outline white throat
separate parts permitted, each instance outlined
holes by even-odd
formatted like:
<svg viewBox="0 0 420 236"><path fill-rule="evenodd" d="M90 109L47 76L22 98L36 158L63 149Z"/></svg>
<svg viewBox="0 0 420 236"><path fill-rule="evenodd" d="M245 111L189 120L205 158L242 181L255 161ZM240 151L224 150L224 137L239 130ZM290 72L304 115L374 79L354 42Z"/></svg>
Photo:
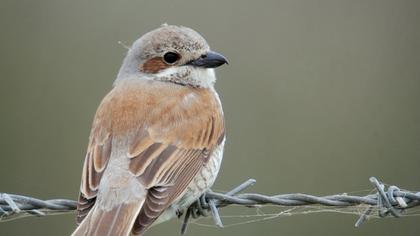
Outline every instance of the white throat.
<svg viewBox="0 0 420 236"><path fill-rule="evenodd" d="M213 69L202 68L187 66L182 66L180 67L174 67L168 68L156 74L149 76L148 80L149 79L164 81L172 82L182 84L205 88L213 87L216 80L215 73Z"/></svg>
<svg viewBox="0 0 420 236"><path fill-rule="evenodd" d="M178 67L171 67L163 70L155 74L138 73L126 76L123 76L126 78L119 78L115 81L114 86L119 80L135 79L158 80L158 81L171 82L179 84L188 85L195 87L207 88L214 87L216 80L214 69L208 68L201 68L189 66L182 66Z"/></svg>

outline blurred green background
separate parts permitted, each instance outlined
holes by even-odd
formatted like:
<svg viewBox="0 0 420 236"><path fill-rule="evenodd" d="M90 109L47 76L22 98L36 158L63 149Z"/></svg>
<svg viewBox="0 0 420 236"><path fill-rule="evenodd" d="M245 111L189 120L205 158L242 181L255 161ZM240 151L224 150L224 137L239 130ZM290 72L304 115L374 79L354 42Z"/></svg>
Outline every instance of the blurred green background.
<svg viewBox="0 0 420 236"><path fill-rule="evenodd" d="M357 0L341 1L192 1L66 1L0 0L0 70L1 74L0 125L0 191L30 195L41 198L77 198L83 158L94 113L102 97L109 91L126 51L117 41L129 44L141 35L165 22L188 26L200 32L214 49L228 57L231 65L219 68L217 87L225 109L228 139L223 166L215 186L215 190L227 190L249 177L259 180L249 191L269 194L299 192L323 195L372 189L367 179L373 175L387 183L413 190L420 190L420 1ZM286 216L267 221L219 229L191 224L187 235L418 235L420 216L397 219L374 219L357 229L352 227L358 216L331 213ZM0 224L0 235L69 235L75 227L73 214L43 218L30 218ZM181 222L176 220L151 229L147 235L178 235ZM242 207L221 213L241 215L250 212Z"/></svg>

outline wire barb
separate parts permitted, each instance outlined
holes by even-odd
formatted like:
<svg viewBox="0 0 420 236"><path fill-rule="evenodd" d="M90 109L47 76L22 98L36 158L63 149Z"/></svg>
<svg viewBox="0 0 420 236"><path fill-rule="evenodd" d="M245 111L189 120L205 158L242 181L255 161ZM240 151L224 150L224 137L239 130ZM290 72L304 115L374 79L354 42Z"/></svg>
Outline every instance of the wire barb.
<svg viewBox="0 0 420 236"><path fill-rule="evenodd" d="M345 194L341 194L324 196L317 196L299 193L275 195L271 196L255 193L240 193L255 183L255 180L250 179L229 191L225 193L221 193L209 191L201 197L186 210L181 229L181 235L186 232L188 223L191 217L195 219L201 217L206 217L210 211L216 226L223 227L223 224L218 209L231 205L241 205L249 207L257 207L263 205L296 206L316 205L325 206L350 207L359 206L368 206L360 216L354 225L357 227L361 226L368 218L376 207L380 217L392 216L397 217L401 217L406 209L412 208L420 205L420 192L415 192L402 190L396 186L389 186L388 188L374 177L368 179L375 188L376 193L363 196L353 196ZM36 216L42 216L71 213L76 210L77 202L73 200L63 199L59 199L43 200L31 197L13 194L4 193L0 193L0 222L14 220L25 217ZM182 211L177 215L181 217Z"/></svg>
<svg viewBox="0 0 420 236"><path fill-rule="evenodd" d="M191 212L194 219L201 217L205 217L208 215L208 211L210 208L215 225L223 229L223 224L220 216L218 210L222 206L217 206L215 201L211 199L206 198L207 194L204 194L193 204L189 207L184 218L183 223L181 227L181 235L185 235ZM228 196L232 196L244 190L257 182L253 179L248 179L248 180L239 185L231 190L224 195Z"/></svg>

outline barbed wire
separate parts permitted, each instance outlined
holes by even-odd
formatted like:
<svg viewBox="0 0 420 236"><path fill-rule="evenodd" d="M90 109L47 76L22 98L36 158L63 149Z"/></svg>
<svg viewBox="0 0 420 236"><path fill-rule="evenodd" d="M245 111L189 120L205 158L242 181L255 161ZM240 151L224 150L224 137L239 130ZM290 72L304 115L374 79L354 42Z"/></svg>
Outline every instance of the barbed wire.
<svg viewBox="0 0 420 236"><path fill-rule="evenodd" d="M186 232L188 221L192 218L206 217L210 211L216 226L224 227L217 209L231 205L242 205L248 207L258 207L262 205L296 206L317 205L326 206L349 207L360 205L365 205L366 209L360 216L354 226L359 227L373 211L375 206L378 210L378 215L381 217L390 216L401 217L406 209L412 208L420 205L420 192L402 190L396 186L391 186L387 187L376 179L374 176L369 179L376 191L375 193L363 196L357 196L345 194L340 194L324 196L317 196L299 193L275 195L271 196L255 193L240 193L248 187L254 184L256 180L250 179L226 193L219 193L210 191L199 198L196 203L190 206L185 213L184 220L181 229L182 234ZM59 199L43 200L31 197L13 194L4 193L0 193L0 222L10 221L25 217L34 216L42 216L62 214L74 212L77 206L77 201L66 199Z"/></svg>

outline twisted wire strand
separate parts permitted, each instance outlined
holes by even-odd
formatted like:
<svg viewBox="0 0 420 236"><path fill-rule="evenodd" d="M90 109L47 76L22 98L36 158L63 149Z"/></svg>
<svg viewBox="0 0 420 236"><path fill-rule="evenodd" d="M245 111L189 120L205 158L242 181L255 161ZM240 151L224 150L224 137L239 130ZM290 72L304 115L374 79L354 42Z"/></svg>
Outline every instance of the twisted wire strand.
<svg viewBox="0 0 420 236"><path fill-rule="evenodd" d="M406 191L394 186L386 187L373 176L369 180L376 190L376 193L363 196L354 196L345 194L341 194L324 196L317 196L299 193L275 195L271 196L255 193L240 193L248 187L254 184L256 181L252 179L248 180L226 193L209 192L199 198L199 200L187 209L181 229L181 233L185 233L190 218L206 217L210 211L216 225L223 228L223 224L217 209L231 205L241 205L249 207L257 207L261 205L299 206L314 205L345 207L349 207L359 205L366 205L367 207L355 224L356 227L360 226L372 212L374 207L378 207L378 216L383 217L390 215L396 217L401 217L405 209L412 208L420 205L420 192ZM3 222L31 216L42 216L71 213L75 211L77 206L77 201L66 199L59 199L43 200L31 197L14 194L0 193L0 222Z"/></svg>

